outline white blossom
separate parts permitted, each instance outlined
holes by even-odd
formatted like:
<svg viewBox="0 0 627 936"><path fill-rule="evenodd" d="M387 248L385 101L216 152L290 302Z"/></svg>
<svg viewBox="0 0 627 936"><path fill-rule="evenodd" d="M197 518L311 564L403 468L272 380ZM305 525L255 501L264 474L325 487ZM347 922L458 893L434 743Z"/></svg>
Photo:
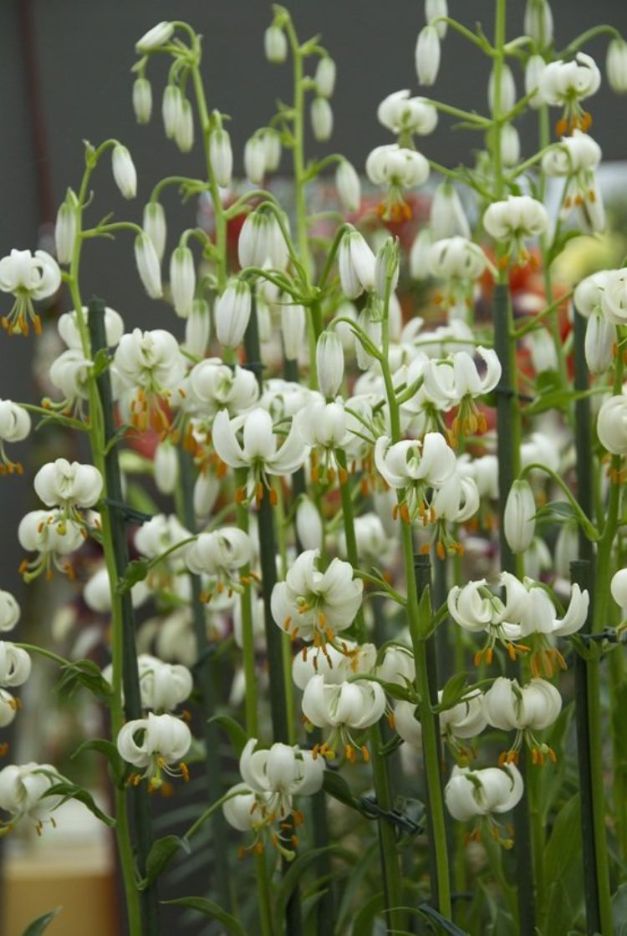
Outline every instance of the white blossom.
<svg viewBox="0 0 627 936"><path fill-rule="evenodd" d="M311 104L310 114L312 130L314 138L318 141L326 141L331 137L333 129L333 112L330 104L327 98L319 96L314 98Z"/></svg>
<svg viewBox="0 0 627 936"><path fill-rule="evenodd" d="M211 132L209 139L209 155L212 168L218 185L223 188L228 188L232 182L233 155L230 137L229 133L221 126Z"/></svg>
<svg viewBox="0 0 627 936"><path fill-rule="evenodd" d="M175 27L173 23L166 21L162 21L149 30L136 42L135 47L136 51L141 54L145 54L157 50L169 41L174 31Z"/></svg>
<svg viewBox="0 0 627 936"><path fill-rule="evenodd" d="M137 123L141 125L148 124L150 120L152 112L152 89L149 80L142 76L138 76L133 84L132 97L133 107Z"/></svg>
<svg viewBox="0 0 627 936"><path fill-rule="evenodd" d="M286 60L288 48L287 39L283 30L278 26L273 24L265 30L264 37L264 49L267 60L272 63L281 64Z"/></svg>
<svg viewBox="0 0 627 936"><path fill-rule="evenodd" d="M23 685L28 679L31 672L31 660L27 651L16 646L12 643L4 641L0 641L0 688L8 688Z"/></svg>
<svg viewBox="0 0 627 936"><path fill-rule="evenodd" d="M2 326L10 333L27 335L31 324L38 335L41 330L39 317L35 312L32 302L50 297L58 291L61 283L61 272L57 263L48 253L42 250L36 250L34 254L27 250L12 249L10 255L0 259L0 291L14 293L15 303L10 313L1 319Z"/></svg>
<svg viewBox="0 0 627 936"><path fill-rule="evenodd" d="M129 150L124 146L117 144L112 151L112 169L115 182L123 197L127 199L135 198L137 186L137 174Z"/></svg>
<svg viewBox="0 0 627 936"><path fill-rule="evenodd" d="M22 765L9 765L0 770L0 809L10 813L12 824L29 817L35 824L37 831L40 832L46 817L60 804L60 797L45 795L52 786L64 781L55 768L48 764L39 764L33 762Z"/></svg>
<svg viewBox="0 0 627 936"><path fill-rule="evenodd" d="M151 711L147 717L127 722L119 731L116 741L116 746L121 757L129 763L144 770L143 777L147 777L150 788L158 788L163 784L162 772L172 776L182 775L187 777L187 769L181 760L188 751L192 740L191 732L185 722L169 714L154 715ZM172 768L171 764L177 764L178 770Z"/></svg>
<svg viewBox="0 0 627 936"><path fill-rule="evenodd" d="M361 233L353 228L344 234L340 243L338 258L339 271L342 290L349 299L357 298L364 290L369 291L374 288L375 272L375 258L374 254Z"/></svg>
<svg viewBox="0 0 627 936"><path fill-rule="evenodd" d="M516 806L523 794L523 781L521 775L513 763L501 768L488 768L477 770L455 766L444 792L446 805L453 818L459 821L467 821L473 818L508 812Z"/></svg>
<svg viewBox="0 0 627 936"><path fill-rule="evenodd" d="M627 42L621 38L616 37L611 39L608 45L606 61L606 71L608 83L615 93L623 94L627 92Z"/></svg>
<svg viewBox="0 0 627 936"><path fill-rule="evenodd" d="M382 125L396 134L406 133L411 134L427 135L435 129L438 119L437 109L426 99L419 97L410 97L410 90L402 90L388 95L380 104L377 111L377 118Z"/></svg>
<svg viewBox="0 0 627 936"><path fill-rule="evenodd" d="M147 293L151 298L160 298L162 294L161 271L159 257L152 239L146 232L136 235L134 246L136 263L139 275Z"/></svg>
<svg viewBox="0 0 627 936"><path fill-rule="evenodd" d="M607 398L600 408L597 419L597 434L601 443L607 451L615 455L627 456L627 393Z"/></svg>
<svg viewBox="0 0 627 936"><path fill-rule="evenodd" d="M252 303L250 288L247 282L241 279L231 279L224 291L215 302L214 311L217 339L223 346L235 348L242 342L250 318Z"/></svg>
<svg viewBox="0 0 627 936"><path fill-rule="evenodd" d="M21 609L16 599L11 593L4 590L0 590L0 632L6 632L12 630L18 622L20 618Z"/></svg>
<svg viewBox="0 0 627 936"><path fill-rule="evenodd" d="M98 469L93 466L68 461L62 457L43 466L36 474L34 480L34 488L40 499L49 507L58 507L66 509L74 507L92 507L99 499L103 486L103 479Z"/></svg>

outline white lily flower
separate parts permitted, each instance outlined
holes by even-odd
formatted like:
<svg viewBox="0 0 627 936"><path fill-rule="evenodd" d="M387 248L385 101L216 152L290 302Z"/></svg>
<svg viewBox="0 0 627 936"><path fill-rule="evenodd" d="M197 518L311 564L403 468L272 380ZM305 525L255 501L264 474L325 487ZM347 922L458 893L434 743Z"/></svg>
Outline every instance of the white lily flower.
<svg viewBox="0 0 627 936"><path fill-rule="evenodd" d="M252 305L251 291L248 283L244 280L238 278L230 280L224 291L215 302L214 311L217 338L220 343L226 347L235 348L242 342L250 317Z"/></svg>
<svg viewBox="0 0 627 936"><path fill-rule="evenodd" d="M273 270L285 270L289 261L289 253L287 244L277 217L273 211L258 209L248 214L241 228L238 243L238 254L240 265L243 269L250 266L263 268L267 262ZM287 218L283 217L284 225L288 225Z"/></svg>
<svg viewBox="0 0 627 936"><path fill-rule="evenodd" d="M133 109L138 124L143 125L148 124L151 118L153 101L152 96L152 88L149 80L140 75L133 83L132 96Z"/></svg>
<svg viewBox="0 0 627 936"><path fill-rule="evenodd" d="M477 689L473 694L463 701L439 713L439 724L442 737L448 740L454 749L462 751L464 746L458 742L478 736L488 724L483 703L484 695ZM418 753L422 753L422 725L415 715L416 704L399 699L394 705L394 721L396 730L402 739ZM443 698L440 690L438 696L439 702Z"/></svg>
<svg viewBox="0 0 627 936"><path fill-rule="evenodd" d="M84 465L77 462L70 463L66 459L60 458L43 466L36 474L34 480L34 488L40 499L49 507L59 507L69 511L73 506L85 508L94 506L100 497L103 486L103 479L98 469L90 465Z"/></svg>
<svg viewBox="0 0 627 936"><path fill-rule="evenodd" d="M78 227L78 201L74 192L69 188L65 199L58 209L55 225L55 242L57 261L64 264L69 264L72 258Z"/></svg>
<svg viewBox="0 0 627 936"><path fill-rule="evenodd" d="M57 332L69 349L82 351L82 343L75 309L60 316L57 323ZM108 347L113 347L118 344L124 330L124 322L120 314L112 308L105 307L104 321L106 342ZM82 311L85 322L89 322L89 307L83 307Z"/></svg>
<svg viewBox="0 0 627 936"><path fill-rule="evenodd" d="M310 111L310 115L312 131L314 138L318 141L325 141L331 138L333 127L333 112L330 104L327 98L319 96L314 98L311 104Z"/></svg>
<svg viewBox="0 0 627 936"><path fill-rule="evenodd" d="M435 490L430 503L432 520L445 521L453 523L464 523L477 513L480 503L478 488L474 479L454 474L447 479Z"/></svg>
<svg viewBox="0 0 627 936"><path fill-rule="evenodd" d="M336 65L333 59L327 55L322 55L319 60L314 75L314 80L317 94L325 98L329 98L333 95L336 78Z"/></svg>
<svg viewBox="0 0 627 936"><path fill-rule="evenodd" d="M376 667L375 672L378 677L389 683L404 687L415 682L416 672L413 651L408 647L397 644L389 644L385 649L381 661Z"/></svg>
<svg viewBox="0 0 627 936"><path fill-rule="evenodd" d="M347 212L354 212L358 211L361 203L361 185L359 177L353 165L347 159L341 159L338 163L335 176L335 184L342 207Z"/></svg>
<svg viewBox="0 0 627 936"><path fill-rule="evenodd" d="M208 575L211 581L207 594L211 595L215 589L219 594L225 586L230 589L239 587L239 581L235 576L236 572L251 561L254 552L252 541L247 533L235 527L224 526L215 531L200 533L195 541L185 549L185 563L189 571L198 575Z"/></svg>
<svg viewBox="0 0 627 936"><path fill-rule="evenodd" d="M536 731L545 729L554 723L562 709L562 698L557 689L550 682L537 677L522 687L516 679L511 680L503 677L498 677L484 696L484 707L487 720L491 726L505 731L516 730L527 730Z"/></svg>
<svg viewBox="0 0 627 936"><path fill-rule="evenodd" d="M392 563L396 554L396 543L387 533L379 516L375 513L366 513L354 519L355 536L358 556L365 563L384 567ZM347 551L345 534L341 532L338 539L338 548L341 555L347 559Z"/></svg>
<svg viewBox="0 0 627 936"><path fill-rule="evenodd" d="M174 308L178 315L182 318L187 318L192 310L196 285L196 275L193 254L189 247L181 244L172 252L170 264L170 286Z"/></svg>
<svg viewBox="0 0 627 936"><path fill-rule="evenodd" d="M421 97L410 97L410 90L402 90L388 95L380 104L377 111L377 118L382 125L396 134L410 134L427 135L435 129L438 119L437 109L426 99Z"/></svg>
<svg viewBox="0 0 627 936"><path fill-rule="evenodd" d="M83 589L83 600L90 609L99 613L105 613L111 611L112 601L112 589L107 569L103 566L88 579ZM139 581L131 589L133 607L138 607L149 598L149 589L144 581Z"/></svg>
<svg viewBox="0 0 627 936"><path fill-rule="evenodd" d="M209 139L209 151L210 161L217 184L222 188L227 188L231 185L233 165L233 153L231 143L230 136L227 130L220 126L211 132Z"/></svg>
<svg viewBox="0 0 627 936"><path fill-rule="evenodd" d="M145 54L157 50L167 43L173 34L175 27L173 23L166 21L162 21L149 30L136 42L135 47L136 51L141 54Z"/></svg>
<svg viewBox="0 0 627 936"><path fill-rule="evenodd" d="M68 572L69 563L62 563L61 558L75 551L82 545L84 537L84 528L73 520L67 518L65 511L59 510L38 510L27 513L21 520L18 529L18 540L25 550L39 553L37 558L28 563L25 559L19 569L27 580L35 577L45 571L49 576L51 560L60 571Z"/></svg>
<svg viewBox="0 0 627 936"><path fill-rule="evenodd" d="M277 626L306 641L314 641L315 645L333 639L334 635L350 627L362 603L363 581L353 578L353 569L350 564L337 558L333 559L324 572L319 570L319 550L307 550L299 555L288 570L285 581L275 584L272 594L271 606L273 618Z"/></svg>
<svg viewBox="0 0 627 936"><path fill-rule="evenodd" d="M368 154L366 162L366 173L371 182L376 185L388 185L392 190L413 188L424 184L429 176L430 169L428 161L423 155L415 150L399 146L398 144L389 144L377 147Z"/></svg>
<svg viewBox="0 0 627 936"><path fill-rule="evenodd" d="M591 96L597 92L601 83L601 77L600 72L593 58L586 53L578 52L573 60L566 62L560 60L549 63L543 72L541 92L545 102L551 106L564 106L568 109L579 101Z"/></svg>
<svg viewBox="0 0 627 936"><path fill-rule="evenodd" d="M93 362L85 358L79 349L69 349L56 358L50 366L49 377L51 383L61 391L64 400L68 406L75 406L79 400L88 399L89 393L88 381Z"/></svg>
<svg viewBox="0 0 627 936"><path fill-rule="evenodd" d="M124 198L131 199L136 196L137 184L137 173L129 151L125 146L118 144L112 149L112 172L117 186Z"/></svg>
<svg viewBox="0 0 627 936"><path fill-rule="evenodd" d="M190 374L190 384L193 398L198 401L203 414L210 417L214 415L221 409L225 409L233 416L249 409L255 404L259 395L259 386L253 373L236 365L232 368L224 363L218 358L209 358L194 366Z"/></svg>
<svg viewBox="0 0 627 936"><path fill-rule="evenodd" d="M140 554L150 559L154 559L166 551L172 551L167 558L167 562L175 562L180 567L182 560L183 552L172 550L173 546L191 538L190 532L181 525L176 516L160 514L153 517L139 528L135 534L134 540L135 546Z"/></svg>
<svg viewBox="0 0 627 936"><path fill-rule="evenodd" d="M617 571L611 579L610 588L611 594L614 600L621 609L627 609L627 567Z"/></svg>
<svg viewBox="0 0 627 936"><path fill-rule="evenodd" d="M327 403L321 399L314 399L306 404L294 417L294 424L306 445L312 448L320 448L324 450L323 461L327 469L334 468L336 464L333 454L333 450L344 447L349 440L347 436L348 431L347 418L343 402L339 399L333 402Z"/></svg>
<svg viewBox="0 0 627 936"><path fill-rule="evenodd" d="M4 590L0 590L0 632L6 632L12 630L19 621L21 612L20 605L12 594Z"/></svg>
<svg viewBox="0 0 627 936"><path fill-rule="evenodd" d="M276 64L282 64L287 58L288 47L286 35L280 26L273 24L265 30L264 37L264 48L266 59L270 62Z"/></svg>
<svg viewBox="0 0 627 936"><path fill-rule="evenodd" d="M344 756L350 761L355 760L355 749L360 750L365 761L369 759L367 748L356 743L352 736L352 731L361 731L377 723L383 715L387 704L384 690L379 683L369 680L361 680L352 682L328 683L323 675L319 674L312 677L305 687L302 700L302 712L310 723L322 729L333 729L328 739L320 749L320 753L325 757L335 758L335 746L342 743Z"/></svg>
<svg viewBox="0 0 627 936"><path fill-rule="evenodd" d="M246 783L237 783L226 792L231 797L225 801L222 807L223 814L230 826L241 832L257 831L265 825L270 814L270 806L271 794L254 791Z"/></svg>
<svg viewBox="0 0 627 936"><path fill-rule="evenodd" d="M280 743L273 744L270 749L257 749L258 740L252 737L245 746L240 757L239 768L243 780L251 790L265 798L267 812L259 824L269 823L287 816L292 812L292 797L296 795L312 795L321 790L325 766L323 758L316 757L312 752Z"/></svg>
<svg viewBox="0 0 627 936"><path fill-rule="evenodd" d="M60 797L45 795L49 789L64 779L52 765L31 762L23 765L9 765L0 771L0 808L11 815L10 826L27 817L35 823L36 829L40 835L47 816L60 804Z"/></svg>
<svg viewBox="0 0 627 936"><path fill-rule="evenodd" d="M454 278L468 280L475 280L483 274L487 264L487 259L480 246L461 236L453 236L438 240L429 248L428 261L431 275L445 279Z"/></svg>
<svg viewBox="0 0 627 936"><path fill-rule="evenodd" d="M4 446L5 441L11 443L24 440L29 435L31 428L31 419L27 410L10 400L0 400L0 474L5 472L21 474L23 470L21 464L12 462L5 453Z"/></svg>
<svg viewBox="0 0 627 936"><path fill-rule="evenodd" d="M323 650L317 647L304 647L292 660L292 675L294 684L303 691L314 676L322 675L328 684L342 684L356 673L367 673L372 671L376 660L377 651L374 644L360 644L342 638L339 642L339 649L329 642Z"/></svg>
<svg viewBox="0 0 627 936"><path fill-rule="evenodd" d="M483 217L483 223L486 230L495 240L506 242L510 251L515 256L525 257L524 240L541 235L548 229L549 220L544 204L528 196L509 196L505 200L494 202L488 207Z"/></svg>
<svg viewBox="0 0 627 936"><path fill-rule="evenodd" d="M450 779L446 785L444 793L446 805L452 817L460 821L467 821L476 817L505 813L514 808L522 797L524 788L522 776L513 763L501 768L489 768L477 770L455 766Z"/></svg>
<svg viewBox="0 0 627 936"><path fill-rule="evenodd" d="M309 451L296 427L292 425L288 435L277 449L277 437L274 433L272 417L265 409L255 408L244 416L231 420L225 410L219 411L214 420L212 434L213 445L219 457L232 468L249 468L248 494L254 490L259 501L262 497L267 488L272 501L272 492L266 476L292 474L303 465L308 456ZM240 429L242 433L242 443L237 439Z"/></svg>
<svg viewBox="0 0 627 936"><path fill-rule="evenodd" d="M155 657L142 653L138 658L139 680L142 704L143 708L152 710L157 713L170 712L189 698L193 688L193 679L190 670L183 665L166 663Z"/></svg>
<svg viewBox="0 0 627 936"><path fill-rule="evenodd" d="M185 722L169 714L154 715L151 711L147 717L128 722L120 729L116 741L117 750L124 760L145 771L139 779L147 778L150 789L156 789L162 786L162 773L188 778L187 766L181 761L188 751L192 741L191 733ZM177 764L179 769L172 769L171 764Z"/></svg>
<svg viewBox="0 0 627 936"><path fill-rule="evenodd" d="M589 276L580 281L575 290L573 299L576 310L585 318L589 318L591 314L596 313L605 312L602 305L606 287L611 276L618 271L603 270Z"/></svg>
<svg viewBox="0 0 627 936"><path fill-rule="evenodd" d="M623 94L627 92L627 42L621 38L616 37L611 39L608 45L606 61L606 72L608 83L615 93Z"/></svg>
<svg viewBox="0 0 627 936"><path fill-rule="evenodd" d="M145 232L136 236L134 246L136 264L140 278L148 295L152 298L160 298L162 294L161 271L159 258L151 237Z"/></svg>
<svg viewBox="0 0 627 936"><path fill-rule="evenodd" d="M561 142L547 151L542 160L542 170L547 176L568 178L560 214L565 218L573 208L580 208L587 229L593 231L602 231L605 226L605 215L602 198L596 177L596 170L602 158L601 149L593 138L575 128L571 137L563 137Z"/></svg>
<svg viewBox="0 0 627 936"><path fill-rule="evenodd" d="M11 334L29 335L29 322L37 335L42 331L40 320L33 306L33 302L54 295L59 289L61 282L61 271L56 261L46 251L38 250L33 254L28 250L12 249L10 255L0 259L0 291L15 295L15 302L9 314L0 319L3 328Z"/></svg>
<svg viewBox="0 0 627 936"><path fill-rule="evenodd" d="M597 434L601 443L607 451L615 455L627 456L627 393L607 398L600 408L597 419Z"/></svg>
<svg viewBox="0 0 627 936"><path fill-rule="evenodd" d="M553 17L551 8L547 0L527 0L524 18L524 33L531 38L542 48L550 46L553 40Z"/></svg>
<svg viewBox="0 0 627 936"><path fill-rule="evenodd" d="M20 648L9 642L4 641L0 641L0 688L7 688L23 685L28 679L31 672L31 660L29 654L24 649Z"/></svg>
<svg viewBox="0 0 627 936"><path fill-rule="evenodd" d="M114 368L123 382L129 387L141 388L147 392L159 393L175 388L184 375L186 366L177 341L171 333L161 329L142 331L137 327L132 333L124 334L121 338L114 356Z"/></svg>
<svg viewBox="0 0 627 936"><path fill-rule="evenodd" d="M352 228L342 236L339 248L338 260L340 279L342 290L349 299L357 298L364 290L370 291L374 288L375 276L375 258L374 254L361 233Z"/></svg>
<svg viewBox="0 0 627 936"><path fill-rule="evenodd" d="M8 692L6 690L0 689L0 728L6 727L14 721L19 705L18 701Z"/></svg>
<svg viewBox="0 0 627 936"><path fill-rule="evenodd" d="M598 288L601 307L603 314L608 322L618 326L627 324L627 267L622 269L596 274L596 278L588 289ZM585 289L584 285L593 278L589 277L580 283L577 289ZM574 297L577 299L577 290Z"/></svg>
<svg viewBox="0 0 627 936"><path fill-rule="evenodd" d="M441 52L439 31L437 27L432 25L426 25L419 34L417 41L415 53L415 65L419 83L426 86L432 86L435 82L439 71Z"/></svg>

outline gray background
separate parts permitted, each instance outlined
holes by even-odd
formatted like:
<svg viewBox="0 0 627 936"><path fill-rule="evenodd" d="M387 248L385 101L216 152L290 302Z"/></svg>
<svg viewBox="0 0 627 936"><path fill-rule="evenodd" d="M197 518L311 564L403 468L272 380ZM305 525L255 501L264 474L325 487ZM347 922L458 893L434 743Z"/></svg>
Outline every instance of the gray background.
<svg viewBox="0 0 627 936"><path fill-rule="evenodd" d="M262 33L271 18L269 3L256 0L4 0L0 5L2 144L0 148L0 257L14 247L36 249L41 222L51 219L67 185L78 185L82 168L82 139L96 142L113 135L129 145L139 171L139 198L125 204L112 184L107 160L95 177L94 219L109 210L136 221L152 185L163 174L203 172L199 146L184 157L163 136L159 112L164 69L154 68L155 114L149 127L136 127L130 102L134 41L159 19L186 19L204 34L206 87L210 104L235 117L229 125L236 151L236 169L241 169L241 150L246 137L270 117L276 96L289 97L289 68L269 65L264 59ZM336 129L331 143L317 147L318 152L342 151L361 169L369 148L392 139L376 122L376 106L387 93L406 87L418 92L414 67L414 41L424 21L421 0L291 0L288 4L302 39L319 31L338 64L338 84L333 103ZM124 314L128 326L164 324L168 307L148 301L137 281L129 239L121 240L89 247L84 268L84 297L96 292ZM486 65L478 54L450 31L444 45L441 75L435 88L424 92L463 107L485 108ZM0 586L20 590L15 569L19 560L14 538L19 517L33 504L29 477L1 479L0 512L3 536L0 548ZM627 33L627 5L621 0L560 0L554 4L558 48L588 26L605 21ZM34 339L9 338L0 333L0 397L28 400L36 397L29 370ZM592 100L593 132L603 146L606 158L623 158L627 153L626 100L603 91ZM426 154L449 165L469 157L474 141L470 134L450 134L450 121L443 119L437 133L423 142ZM488 32L492 29L492 0L450 1L451 12L469 22L480 20ZM35 120L26 75L29 49L37 70L41 109ZM521 31L524 2L509 0L511 33ZM588 48L602 65L607 40L596 40ZM33 127L39 127L39 149L34 148ZM174 205L174 193L165 200L170 213ZM172 228L186 220L174 213ZM27 460L28 445L22 444L18 451ZM2 297L0 308L10 307L10 297ZM528 132L536 139L532 121Z"/></svg>

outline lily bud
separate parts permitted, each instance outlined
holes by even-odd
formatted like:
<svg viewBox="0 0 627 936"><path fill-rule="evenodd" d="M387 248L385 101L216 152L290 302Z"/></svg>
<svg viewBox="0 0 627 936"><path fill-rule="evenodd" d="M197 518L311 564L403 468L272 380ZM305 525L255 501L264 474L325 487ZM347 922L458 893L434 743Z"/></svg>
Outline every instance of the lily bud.
<svg viewBox="0 0 627 936"><path fill-rule="evenodd" d="M145 54L154 51L164 45L171 37L174 31L174 24L170 22L164 21L155 25L138 40L135 46L136 51L141 54Z"/></svg>
<svg viewBox="0 0 627 936"><path fill-rule="evenodd" d="M141 125L149 123L152 112L152 89L149 80L144 77L138 77L133 84L133 91L132 96L133 106L137 123Z"/></svg>
<svg viewBox="0 0 627 936"><path fill-rule="evenodd" d="M508 166L512 166L516 164L520 157L520 138L517 129L511 124L507 123L502 126L500 142L501 146L501 156L503 165Z"/></svg>
<svg viewBox="0 0 627 936"><path fill-rule="evenodd" d="M136 263L140 277L146 291L151 298L158 298L162 297L161 273L159 259L152 240L145 232L136 236L134 248Z"/></svg>
<svg viewBox="0 0 627 936"><path fill-rule="evenodd" d="M285 360L297 360L301 352L305 338L306 326L306 313L303 305L286 303L281 305L281 330Z"/></svg>
<svg viewBox="0 0 627 936"><path fill-rule="evenodd" d="M535 91L530 99L530 106L534 109L538 109L545 103L541 91L543 74L547 64L541 55L535 54L528 59L525 71L525 91L526 95L530 95Z"/></svg>
<svg viewBox="0 0 627 936"><path fill-rule="evenodd" d="M500 100L499 105L500 113L504 114L508 112L513 108L516 98L516 91L513 73L507 64L503 64L501 72ZM496 70L494 67L489 77L488 92L488 102L491 113L494 114L496 93Z"/></svg>
<svg viewBox="0 0 627 936"><path fill-rule="evenodd" d="M163 206L158 202L151 201L145 205L143 216L143 229L153 244L159 263L162 259L165 251L167 232L166 218Z"/></svg>
<svg viewBox="0 0 627 936"><path fill-rule="evenodd" d="M361 185L359 177L355 169L351 163L343 158L338 164L335 178L338 195L343 208L347 212L354 212L358 211L361 203Z"/></svg>
<svg viewBox="0 0 627 936"><path fill-rule="evenodd" d="M238 256L241 267L263 267L268 261L273 269L284 270L288 264L289 254L287 244L276 215L270 211L261 209L252 212L247 216L242 226L238 242Z"/></svg>
<svg viewBox="0 0 627 936"><path fill-rule="evenodd" d="M436 188L431 205L430 218L430 225L434 241L458 235L467 239L471 237L470 227L458 193L454 185L448 181L442 183Z"/></svg>
<svg viewBox="0 0 627 936"><path fill-rule="evenodd" d="M627 568L623 568L615 573L611 580L610 589L614 601L623 609L627 609Z"/></svg>
<svg viewBox="0 0 627 936"><path fill-rule="evenodd" d="M448 16L448 7L447 0L426 0L425 5L425 18L428 24L432 24L434 20ZM449 25L445 22L439 22L434 24L440 39L444 39Z"/></svg>
<svg viewBox="0 0 627 936"><path fill-rule="evenodd" d="M12 630L19 620L21 611L18 603L12 594L4 590L0 590L0 632L4 632Z"/></svg>
<svg viewBox="0 0 627 936"><path fill-rule="evenodd" d="M179 472L177 447L169 442L162 442L156 446L154 458L154 477L156 486L159 491L164 494L172 494L176 488Z"/></svg>
<svg viewBox="0 0 627 936"><path fill-rule="evenodd" d="M195 482L193 496L194 512L197 517L204 518L209 516L220 492L220 482L213 473L204 474L201 472Z"/></svg>
<svg viewBox="0 0 627 936"><path fill-rule="evenodd" d="M620 94L627 93L627 42L621 38L615 38L610 41L607 49L606 70L608 82L613 91Z"/></svg>
<svg viewBox="0 0 627 936"><path fill-rule="evenodd" d="M431 86L435 83L439 70L441 53L439 33L437 27L427 24L421 31L418 37L415 54L415 63L419 83L426 86Z"/></svg>
<svg viewBox="0 0 627 936"><path fill-rule="evenodd" d="M605 372L613 361L613 350L616 339L616 327L602 315L596 312L589 317L586 328L585 343L585 355L587 366L592 374L600 374Z"/></svg>
<svg viewBox="0 0 627 936"><path fill-rule="evenodd" d="M78 226L78 199L72 190L68 189L65 200L58 209L55 227L55 242L58 263L66 264L71 262Z"/></svg>
<svg viewBox="0 0 627 936"><path fill-rule="evenodd" d="M174 132L174 139L180 151L184 153L191 151L194 141L194 131L193 110L190 102L186 97L181 97L179 113Z"/></svg>
<svg viewBox="0 0 627 936"><path fill-rule="evenodd" d="M185 245L179 245L172 254L170 265L170 287L175 310L181 318L187 318L192 309L196 284L196 275L192 251Z"/></svg>
<svg viewBox="0 0 627 936"><path fill-rule="evenodd" d="M312 131L315 139L320 142L328 140L331 137L333 128L333 114L331 106L326 98L322 97L315 97L311 104L310 114Z"/></svg>
<svg viewBox="0 0 627 936"><path fill-rule="evenodd" d="M273 24L265 30L264 37L264 49L266 58L270 63L279 64L284 63L287 57L288 47L287 39L283 30L275 24Z"/></svg>
<svg viewBox="0 0 627 936"><path fill-rule="evenodd" d="M322 97L329 98L333 95L336 77L336 65L333 59L329 55L324 55L319 59L314 76L317 94Z"/></svg>
<svg viewBox="0 0 627 936"><path fill-rule="evenodd" d="M507 500L504 515L504 530L506 540L511 550L515 553L524 552L532 542L535 530L535 520L536 508L534 496L529 483L525 480L518 480L513 482Z"/></svg>
<svg viewBox="0 0 627 936"><path fill-rule="evenodd" d="M415 239L410 250L409 263L411 278L417 280L423 280L429 278L431 274L430 254L432 243L432 235L430 230L425 227L419 233Z"/></svg>
<svg viewBox="0 0 627 936"><path fill-rule="evenodd" d="M280 135L274 128L269 127L264 129L260 137L263 144L265 156L265 169L269 172L273 172L277 170L280 164L282 149Z"/></svg>
<svg viewBox="0 0 627 936"><path fill-rule="evenodd" d="M387 289L393 294L396 289L398 284L400 269L400 263L398 243L394 238L389 237L383 243L377 252L375 263L375 290L378 296L384 301Z"/></svg>
<svg viewBox="0 0 627 936"><path fill-rule="evenodd" d="M527 0L524 18L524 33L535 41L540 47L544 48L550 45L553 40L553 17L551 9L547 0Z"/></svg>
<svg viewBox="0 0 627 936"><path fill-rule="evenodd" d="M211 163L216 180L219 186L225 188L229 187L232 179L233 155L229 132L220 127L211 133L209 140L209 153Z"/></svg>
<svg viewBox="0 0 627 936"><path fill-rule="evenodd" d="M320 514L316 506L306 495L301 495L296 512L296 533L299 544L304 550L322 550L324 546L324 529Z"/></svg>
<svg viewBox="0 0 627 936"><path fill-rule="evenodd" d="M214 310L216 333L219 342L224 346L235 348L242 342L251 314L251 295L248 283L243 280L233 279L227 286L223 294L216 300Z"/></svg>
<svg viewBox="0 0 627 936"><path fill-rule="evenodd" d="M185 341L182 349L189 353L200 358L204 357L209 342L211 330L211 319L208 304L203 299L195 299L192 305L192 309L186 321L185 332Z"/></svg>
<svg viewBox="0 0 627 936"><path fill-rule="evenodd" d="M602 405L599 411L597 422L597 435L602 445L611 453L615 455L627 455L627 394L621 394L609 398Z"/></svg>
<svg viewBox="0 0 627 936"><path fill-rule="evenodd" d="M137 185L137 174L132 159L128 150L125 146L118 144L113 148L112 157L112 168L114 179L123 197L127 199L135 198Z"/></svg>
<svg viewBox="0 0 627 936"><path fill-rule="evenodd" d="M178 85L168 84L164 91L162 102L162 115L166 137L169 139L174 139L181 112L183 97L182 93Z"/></svg>
<svg viewBox="0 0 627 936"><path fill-rule="evenodd" d="M375 278L375 256L362 235L356 229L352 229L343 236L340 244L338 260L340 279L343 292L350 299L357 298L365 289L369 291L374 288Z"/></svg>
<svg viewBox="0 0 627 936"><path fill-rule="evenodd" d="M249 181L254 185L261 185L267 168L266 155L266 149L264 141L260 136L253 136L246 142L244 150L244 165L245 173Z"/></svg>
<svg viewBox="0 0 627 936"><path fill-rule="evenodd" d="M334 399L342 384L344 377L344 356L342 344L338 335L334 331L324 330L318 339L316 351L316 358L319 388L322 394L328 399Z"/></svg>

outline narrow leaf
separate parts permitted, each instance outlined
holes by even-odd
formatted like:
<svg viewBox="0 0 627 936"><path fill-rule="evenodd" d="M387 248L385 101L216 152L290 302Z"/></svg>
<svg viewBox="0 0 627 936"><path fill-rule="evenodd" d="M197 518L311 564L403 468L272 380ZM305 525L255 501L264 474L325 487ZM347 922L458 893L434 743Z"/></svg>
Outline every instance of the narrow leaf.
<svg viewBox="0 0 627 936"><path fill-rule="evenodd" d="M23 931L22 936L40 936L57 915L61 912L62 907L57 907L57 908L44 914L31 922Z"/></svg>
<svg viewBox="0 0 627 936"><path fill-rule="evenodd" d="M204 915L217 920L225 926L228 932L237 936L247 936L246 932L243 927L235 917L225 911L215 902L206 898L198 897L185 897L163 902L164 904L182 906L196 910Z"/></svg>

